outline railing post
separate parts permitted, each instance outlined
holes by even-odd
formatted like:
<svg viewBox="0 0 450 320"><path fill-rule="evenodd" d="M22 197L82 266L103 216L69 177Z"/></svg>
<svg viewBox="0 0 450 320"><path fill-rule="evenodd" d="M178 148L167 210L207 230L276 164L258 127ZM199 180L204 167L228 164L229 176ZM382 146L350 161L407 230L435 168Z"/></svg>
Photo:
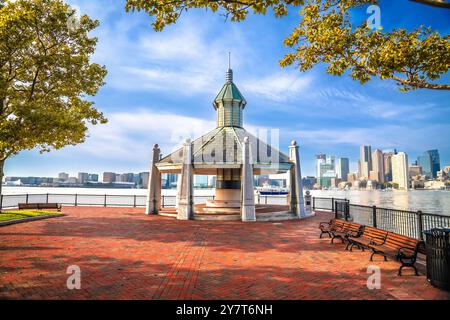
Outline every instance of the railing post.
<svg viewBox="0 0 450 320"><path fill-rule="evenodd" d="M423 240L423 220L422 211L420 210L418 211L417 212L417 216L418 218L417 223L418 231L417 229L419 239L422 240Z"/></svg>
<svg viewBox="0 0 450 320"><path fill-rule="evenodd" d="M104 207L108 206L107 205L107 196L105 193L104 198Z"/></svg>
<svg viewBox="0 0 450 320"><path fill-rule="evenodd" d="M26 195L26 203L27 205L29 200L29 196L27 193Z"/></svg>
<svg viewBox="0 0 450 320"><path fill-rule="evenodd" d="M312 197L312 208L314 212L315 210L315 197Z"/></svg>
<svg viewBox="0 0 450 320"><path fill-rule="evenodd" d="M3 194L1 194L0 197L0 212L3 208Z"/></svg>
<svg viewBox="0 0 450 320"><path fill-rule="evenodd" d="M162 195L162 205L161 205L163 209L165 206L165 197L166 196Z"/></svg>
<svg viewBox="0 0 450 320"><path fill-rule="evenodd" d="M47 193L46 196L46 202L48 205L49 197L49 193Z"/></svg>
<svg viewBox="0 0 450 320"><path fill-rule="evenodd" d="M331 198L332 205L332 209L331 207L332 211L334 211L336 206L334 199L334 197Z"/></svg>
<svg viewBox="0 0 450 320"><path fill-rule="evenodd" d="M377 228L377 222L376 207L374 204L372 208L372 213L373 227L376 228Z"/></svg>
<svg viewBox="0 0 450 320"><path fill-rule="evenodd" d="M136 207L136 195L134 195L133 198L133 206Z"/></svg>
<svg viewBox="0 0 450 320"><path fill-rule="evenodd" d="M345 207L345 214L344 212L346 219L346 221L348 221L350 214L350 205L349 201L345 201L344 203Z"/></svg>
<svg viewBox="0 0 450 320"><path fill-rule="evenodd" d="M75 194L75 200L74 205L77 206L78 202L78 194Z"/></svg>
<svg viewBox="0 0 450 320"><path fill-rule="evenodd" d="M335 214L335 219L338 219L338 214L337 205L334 205L333 203L332 208L333 206L333 211Z"/></svg>

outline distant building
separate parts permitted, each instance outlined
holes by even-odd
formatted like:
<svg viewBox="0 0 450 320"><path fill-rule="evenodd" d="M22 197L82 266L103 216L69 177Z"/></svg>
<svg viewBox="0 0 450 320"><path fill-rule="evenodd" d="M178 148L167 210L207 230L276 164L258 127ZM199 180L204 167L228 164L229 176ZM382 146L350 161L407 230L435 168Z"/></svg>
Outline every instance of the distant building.
<svg viewBox="0 0 450 320"><path fill-rule="evenodd" d="M432 178L433 176L432 170L433 166L431 155L427 152L425 152L417 158L416 164L422 168L422 174L429 178Z"/></svg>
<svg viewBox="0 0 450 320"><path fill-rule="evenodd" d="M309 189L309 190L313 189L315 184L316 184L316 178L312 176L307 176L302 179L303 186L305 189Z"/></svg>
<svg viewBox="0 0 450 320"><path fill-rule="evenodd" d="M98 182L99 178L99 175L97 174L88 174L87 181L94 182Z"/></svg>
<svg viewBox="0 0 450 320"><path fill-rule="evenodd" d="M84 172L79 172L78 175L78 183L84 183L88 181L88 178L89 174Z"/></svg>
<svg viewBox="0 0 450 320"><path fill-rule="evenodd" d="M392 169L393 181L391 182L398 184L398 189L408 190L409 188L409 181L408 162L408 158L407 154L403 152L400 152L393 156L392 157Z"/></svg>
<svg viewBox="0 0 450 320"><path fill-rule="evenodd" d="M321 164L324 163L325 163L326 157L326 155L324 154L320 154L316 155L316 177L319 178L320 178L321 174Z"/></svg>
<svg viewBox="0 0 450 320"><path fill-rule="evenodd" d="M111 183L116 182L116 174L112 172L104 172L103 175L103 182L106 183Z"/></svg>
<svg viewBox="0 0 450 320"><path fill-rule="evenodd" d="M384 180L389 182L392 181L392 156L395 155L396 152L384 152L383 155L383 162L384 176Z"/></svg>
<svg viewBox="0 0 450 320"><path fill-rule="evenodd" d="M383 154L381 150L377 149L375 149L372 154L372 169L369 176L370 180L374 180L380 183L384 183L385 179L384 178L384 167Z"/></svg>
<svg viewBox="0 0 450 320"><path fill-rule="evenodd" d="M410 165L409 168L409 176L412 177L418 176L422 175L422 167L418 165Z"/></svg>
<svg viewBox="0 0 450 320"><path fill-rule="evenodd" d="M347 176L349 172L349 159L347 158L339 158L337 162L336 170L337 178L338 178L344 181L347 181Z"/></svg>
<svg viewBox="0 0 450 320"><path fill-rule="evenodd" d="M427 152L430 156L431 157L432 165L431 172L432 170L432 177L435 178L437 177L437 172L440 171L440 158L439 153L437 149L433 149L435 150L428 150Z"/></svg>
<svg viewBox="0 0 450 320"><path fill-rule="evenodd" d="M60 173L58 175L58 180L62 181L63 182L67 181L69 178L69 174L68 174L64 172Z"/></svg>
<svg viewBox="0 0 450 320"><path fill-rule="evenodd" d="M367 146L361 145L360 148L359 172L359 177L368 179L369 178L369 174L372 169L372 163L371 146Z"/></svg>
<svg viewBox="0 0 450 320"><path fill-rule="evenodd" d="M172 173L168 173L166 179L166 183L165 185L167 189L176 188L177 184L178 174Z"/></svg>
<svg viewBox="0 0 450 320"><path fill-rule="evenodd" d="M148 188L149 174L149 172L143 172L139 173L139 181L138 186L142 188Z"/></svg>
<svg viewBox="0 0 450 320"><path fill-rule="evenodd" d="M352 183L358 180L357 174L355 173L348 173L347 176L347 181Z"/></svg>

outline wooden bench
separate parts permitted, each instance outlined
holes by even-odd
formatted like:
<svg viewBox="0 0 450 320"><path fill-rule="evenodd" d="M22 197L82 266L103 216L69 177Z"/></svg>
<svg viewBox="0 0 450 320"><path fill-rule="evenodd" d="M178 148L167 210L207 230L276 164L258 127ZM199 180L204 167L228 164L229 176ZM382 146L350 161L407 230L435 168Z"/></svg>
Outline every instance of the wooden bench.
<svg viewBox="0 0 450 320"><path fill-rule="evenodd" d="M364 251L365 249L369 249L369 246L373 241L384 242L387 236L388 232L384 230L379 229L369 226L365 226L364 229L363 233L358 237L350 236L348 239L350 243L349 250L352 251L352 248L355 246Z"/></svg>
<svg viewBox="0 0 450 320"><path fill-rule="evenodd" d="M62 207L61 204L55 203L19 203L18 206L19 210L33 209L34 210L53 209L58 210L56 211L60 212Z"/></svg>
<svg viewBox="0 0 450 320"><path fill-rule="evenodd" d="M348 239L350 236L353 237L358 237L363 233L364 227L364 226L356 223L350 222L344 222L342 228L333 230L329 233L331 233L331 243L334 243L334 239L340 239L342 243L347 243L346 250L348 249L350 244L351 244Z"/></svg>
<svg viewBox="0 0 450 320"><path fill-rule="evenodd" d="M401 262L401 265L398 271L398 275L401 276L402 269L405 267L410 267L414 269L416 277L418 275L418 271L414 264L415 264L417 258L417 254L422 243L420 240L391 232L388 232L384 240L384 241L374 239L366 246L373 251L370 257L370 261L373 261L373 255L379 254L383 256L385 261L387 261L387 255L393 256L397 261Z"/></svg>
<svg viewBox="0 0 450 320"><path fill-rule="evenodd" d="M322 238L323 233L324 234L328 234L329 238L332 238L331 231L341 229L344 225L344 223L345 221L337 219L332 219L328 222L321 222L320 221L319 228L321 232L319 238Z"/></svg>

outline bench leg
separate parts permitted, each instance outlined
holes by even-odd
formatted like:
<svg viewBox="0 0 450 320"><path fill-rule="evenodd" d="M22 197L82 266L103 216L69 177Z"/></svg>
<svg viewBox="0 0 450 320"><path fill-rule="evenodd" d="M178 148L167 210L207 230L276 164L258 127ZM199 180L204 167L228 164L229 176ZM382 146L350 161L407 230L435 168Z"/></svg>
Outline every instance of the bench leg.
<svg viewBox="0 0 450 320"><path fill-rule="evenodd" d="M404 265L400 266L400 267L398 271L398 276L402 276L402 269L405 267L410 267L414 269L415 275L415 276L419 276L418 271L415 265Z"/></svg>

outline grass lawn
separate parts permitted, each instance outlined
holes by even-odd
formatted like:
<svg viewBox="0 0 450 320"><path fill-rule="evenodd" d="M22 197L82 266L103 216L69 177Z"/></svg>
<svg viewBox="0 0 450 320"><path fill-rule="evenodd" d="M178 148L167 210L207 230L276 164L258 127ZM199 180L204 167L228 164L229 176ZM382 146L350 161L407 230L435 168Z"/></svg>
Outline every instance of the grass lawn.
<svg viewBox="0 0 450 320"><path fill-rule="evenodd" d="M32 210L7 210L9 211L4 211L0 213L0 222L26 218L31 217L54 214L58 214L61 212L54 211Z"/></svg>

